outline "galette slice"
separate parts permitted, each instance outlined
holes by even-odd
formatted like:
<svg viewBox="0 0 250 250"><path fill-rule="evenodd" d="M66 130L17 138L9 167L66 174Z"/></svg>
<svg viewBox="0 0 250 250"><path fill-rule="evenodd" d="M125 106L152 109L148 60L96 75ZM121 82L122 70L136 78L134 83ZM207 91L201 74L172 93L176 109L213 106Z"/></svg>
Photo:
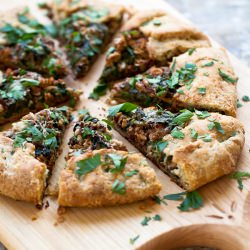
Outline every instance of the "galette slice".
<svg viewBox="0 0 250 250"><path fill-rule="evenodd" d="M1 55L0 60L0 69L4 70L8 68L21 68L42 73L48 76L61 77L67 75L67 69L56 41L52 37L52 31L51 26L47 26L42 24L32 17L28 8L18 8L4 13L0 13L0 51Z"/></svg>
<svg viewBox="0 0 250 250"><path fill-rule="evenodd" d="M242 124L236 119L232 117L206 111L200 111L196 110L194 113L188 110L182 110L180 113L174 114L168 111L152 107L142 109L130 103L125 103L110 108L110 116L115 124L116 129L144 154L166 173L179 185L188 191L194 190L222 176L235 171L240 154L244 144L244 129Z"/></svg>
<svg viewBox="0 0 250 250"><path fill-rule="evenodd" d="M40 74L20 69L13 70L9 69L4 72L0 70L0 124L13 121L30 112L34 112L38 111L42 109L46 106L54 106L68 102L72 106L74 106L79 98L81 91L77 90L67 87L65 82L62 79L56 80L52 77L48 78L42 77Z"/></svg>
<svg viewBox="0 0 250 250"><path fill-rule="evenodd" d="M31 202L37 204L42 204L42 200L47 179L51 172L55 162L60 152L60 147L65 129L70 121L70 112L66 106L61 108L57 108L46 109L34 114L35 113L30 113L22 118L20 122L14 123L9 131L1 133L0 138L0 143L1 147L0 152L0 193L16 200Z"/></svg>
<svg viewBox="0 0 250 250"><path fill-rule="evenodd" d="M198 48L191 53L188 52L175 58L170 67L153 67L143 74L139 74L134 77L128 78L122 82L115 84L112 89L110 99L118 102L131 101L145 107L149 106L153 104L158 104L163 107L171 107L174 111L183 108L194 108L203 110L214 111L229 115L236 116L236 109L237 95L236 91L237 79L225 50L214 48Z"/></svg>
<svg viewBox="0 0 250 250"><path fill-rule="evenodd" d="M209 47L210 45L208 38L194 27L174 17L167 13L160 11L143 11L135 14L124 26L118 37L116 38L113 46L109 48L106 60L105 67L101 76L100 81L108 83L112 81L135 75L136 74L144 72L153 65L161 65L166 66L168 62L170 62L173 57L185 52L190 48L205 47Z"/></svg>
<svg viewBox="0 0 250 250"><path fill-rule="evenodd" d="M85 113L80 118L73 128L74 134L69 142L70 150L66 167L61 173L59 183L59 192L58 203L62 206L71 206L90 207L107 206L125 204L145 199L155 195L160 191L161 185L156 176L155 172L148 164L145 158L139 153L128 152L123 143L113 138L105 123Z"/></svg>
<svg viewBox="0 0 250 250"><path fill-rule="evenodd" d="M82 0L78 1L70 0L64 0L59 2L55 0L52 6L51 16L57 26L59 39L65 48L67 56L73 72L76 77L82 77L88 72L91 66L105 47L111 40L113 35L120 27L123 19L124 9L121 5L110 4L100 1L86 1Z"/></svg>

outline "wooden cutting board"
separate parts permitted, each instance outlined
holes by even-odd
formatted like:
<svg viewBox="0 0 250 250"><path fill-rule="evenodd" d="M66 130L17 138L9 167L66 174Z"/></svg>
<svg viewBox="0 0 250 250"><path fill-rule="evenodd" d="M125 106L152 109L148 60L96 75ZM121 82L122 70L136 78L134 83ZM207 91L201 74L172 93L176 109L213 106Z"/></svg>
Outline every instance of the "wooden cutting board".
<svg viewBox="0 0 250 250"><path fill-rule="evenodd" d="M250 249L250 182L245 181L242 193L238 188L236 181L226 176L198 190L203 195L205 204L202 209L190 212L180 212L177 208L180 202L169 200L167 205L152 204L148 202L142 202L131 205L107 208L90 209L78 208L67 209L63 216L58 216L56 199L47 198L49 205L48 209L39 210L33 205L14 201L4 197L0 197L0 241L9 249L98 249L172 249L177 247L198 246L216 247L222 249L229 250ZM92 115L103 116L105 106L104 99L96 102L87 99L101 72L104 64L104 56L102 56L84 79L74 84L83 89L84 93L79 108L88 108ZM246 131L246 142L238 166L239 170L250 171L249 135L250 131L250 103L245 103L238 111L238 118L244 123ZM238 93L239 99L244 95L250 95L250 72L248 68L233 56L230 57L239 78ZM182 18L171 6L161 0L116 0L115 3L131 4L141 9L164 9ZM160 180L163 184L163 189L160 195L182 192L180 188L152 164L155 169ZM153 216L157 213L162 217L162 221L150 221L148 226L142 226L140 223L145 216ZM1 9L16 5L18 1L1 0ZM62 155L56 164L58 168L65 166ZM129 239L141 235L134 245L129 244ZM130 149L136 151L133 147L123 139Z"/></svg>

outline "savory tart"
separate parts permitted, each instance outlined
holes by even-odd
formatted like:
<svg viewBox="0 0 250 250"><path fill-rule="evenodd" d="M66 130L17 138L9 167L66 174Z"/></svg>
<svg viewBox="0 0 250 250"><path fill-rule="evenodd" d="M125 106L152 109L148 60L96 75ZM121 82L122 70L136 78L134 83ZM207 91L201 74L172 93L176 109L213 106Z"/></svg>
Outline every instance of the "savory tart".
<svg viewBox="0 0 250 250"><path fill-rule="evenodd" d="M74 74L78 77L84 76L88 71L96 59L98 55L102 52L106 45L110 42L112 37L121 25L123 18L124 8L118 5L110 4L100 1L90 1L82 0L78 1L70 0L64 0L59 2L55 1L52 7L51 15L58 28L58 34L62 44L64 45L68 59Z"/></svg>
<svg viewBox="0 0 250 250"><path fill-rule="evenodd" d="M116 129L161 169L166 173L179 185L188 191L192 191L224 175L231 173L236 169L237 161L243 148L244 140L244 129L242 124L236 119L232 117L206 111L200 111L196 110L195 113L188 110L182 110L180 113L174 114L166 110L151 107L143 109L129 103L124 103L110 109L110 115L113 119Z"/></svg>
<svg viewBox="0 0 250 250"><path fill-rule="evenodd" d="M153 67L143 74L139 74L134 77L128 78L121 82L114 85L111 92L111 98L119 102L129 101L137 103L142 106L146 107L154 104L158 104L163 107L171 107L175 110L182 108L194 108L203 110L214 111L233 116L236 116L236 107L237 97L236 88L237 78L234 73L228 57L224 49L208 48L198 48L191 53L188 52L175 58L169 68L165 67Z"/></svg>
<svg viewBox="0 0 250 250"><path fill-rule="evenodd" d="M42 77L40 74L32 72L27 71L22 69L18 69L14 70L9 69L4 72L0 71L0 124L15 120L24 115L30 112L35 112L40 110L44 108L44 106L55 106L67 102L73 107L78 99L79 99L80 91L68 88L63 80L55 80L53 77L47 78Z"/></svg>
<svg viewBox="0 0 250 250"><path fill-rule="evenodd" d="M96 118L92 117L87 113L80 116L80 118L73 128L74 134L69 141L70 151L67 158L68 159L66 168L61 173L59 184L59 192L58 203L62 206L71 206L92 207L114 205L129 203L145 199L155 195L160 191L161 185L158 180L154 171L148 164L145 158L139 153L134 153L128 152L125 146L119 141L112 139L112 135L105 124Z"/></svg>
<svg viewBox="0 0 250 250"><path fill-rule="evenodd" d="M59 77L67 75L67 70L56 41L50 36L51 30L52 32L51 26L46 26L40 23L31 16L28 8L14 9L5 13L0 13L0 51L1 55L0 60L0 69L15 68L22 68L27 70L34 71L50 76Z"/></svg>
<svg viewBox="0 0 250 250"><path fill-rule="evenodd" d="M192 48L205 47L209 47L210 45L208 38L194 27L181 21L170 15L164 12L158 11L143 11L136 14L125 24L120 34L115 40L114 45L110 47L107 54L105 67L101 76L100 80L108 83L111 81L116 80L144 72L153 64L165 66L172 58Z"/></svg>
<svg viewBox="0 0 250 250"><path fill-rule="evenodd" d="M61 108L55 108L45 109L37 113L30 113L22 118L20 122L14 123L9 131L1 132L0 139L1 148L0 153L0 193L13 199L31 202L37 204L41 204L44 191L46 184L46 180L48 175L53 168L55 162L60 152L60 146L64 132L70 120L70 112L66 106Z"/></svg>

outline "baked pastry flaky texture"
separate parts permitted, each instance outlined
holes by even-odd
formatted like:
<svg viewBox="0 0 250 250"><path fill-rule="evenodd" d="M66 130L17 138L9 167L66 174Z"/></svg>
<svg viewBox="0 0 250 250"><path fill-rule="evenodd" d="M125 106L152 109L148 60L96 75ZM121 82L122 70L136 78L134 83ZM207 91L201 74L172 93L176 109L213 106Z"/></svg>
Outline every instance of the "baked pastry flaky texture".
<svg viewBox="0 0 250 250"><path fill-rule="evenodd" d="M195 73L195 77L192 82L192 87L188 90L185 85L178 89L181 90L185 93L183 94L177 91L173 97L172 105L178 108L183 107L200 109L218 112L236 117L237 91L236 93L237 79L225 49L221 48L198 48L190 55L186 53L176 57L176 61L171 64L176 63L175 70L176 71L185 66L186 63L192 63L196 65L197 69ZM222 72L229 76L234 82L226 81L219 73ZM206 93L202 95L198 90L200 88L206 88Z"/></svg>
<svg viewBox="0 0 250 250"><path fill-rule="evenodd" d="M123 28L124 31L137 28L148 38L147 45L147 49L151 58L156 61L163 62L169 59L186 51L191 48L210 47L211 45L208 37L193 26L182 21L176 18L165 12L160 11L156 10L150 10L152 11L139 12L132 17L125 25Z"/></svg>
<svg viewBox="0 0 250 250"><path fill-rule="evenodd" d="M170 157L172 158L171 165L176 167L168 173L174 178L178 184L188 191L194 190L222 176L230 173L236 170L237 162L240 156L244 143L244 129L242 123L233 117L217 114L219 113L211 113L211 117L204 119L198 119L195 115L191 120L187 126L181 130L185 135L184 139L178 139L174 138L170 135L166 135L163 139L169 142L164 151L166 158ZM217 129L209 130L208 125L212 119L219 122L224 131L224 134L220 133ZM193 139L190 135L192 128L197 132L199 136L210 134L211 136L211 141L205 142L201 136L201 138Z"/></svg>
<svg viewBox="0 0 250 250"><path fill-rule="evenodd" d="M90 151L81 155L70 158L67 164L67 168L62 171L59 183L59 192L58 203L62 206L70 206L93 207L116 205L129 203L145 199L158 193L161 189L161 185L156 176L155 172L147 163L140 153L130 153L126 151L119 151L112 149L101 149L99 150ZM105 155L112 153L127 157L127 162L122 172L114 174L109 171L104 170L111 166L98 166L95 170L80 177L75 172L77 167L76 163L81 160L89 158L99 153L103 162ZM126 194L119 194L112 191L112 186L115 180L120 180L125 184ZM125 173L135 170L139 172L130 177L125 177Z"/></svg>
<svg viewBox="0 0 250 250"><path fill-rule="evenodd" d="M12 198L16 200L28 201L36 204L40 204L43 196L43 192L45 187L45 182L47 175L47 165L39 161L35 157L35 147L33 144L27 143L25 148L13 148L13 140L0 134L0 192L1 194Z"/></svg>

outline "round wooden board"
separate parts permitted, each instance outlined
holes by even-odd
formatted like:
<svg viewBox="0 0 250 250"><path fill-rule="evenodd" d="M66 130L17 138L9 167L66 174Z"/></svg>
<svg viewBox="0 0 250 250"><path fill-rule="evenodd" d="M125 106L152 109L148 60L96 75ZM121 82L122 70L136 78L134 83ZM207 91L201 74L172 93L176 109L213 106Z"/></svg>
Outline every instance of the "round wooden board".
<svg viewBox="0 0 250 250"><path fill-rule="evenodd" d="M57 211L57 201L51 198L46 198L50 204L47 209L39 210L30 204L16 201L0 196L0 240L9 249L116 249L172 249L176 247L195 246L206 246L229 250L242 249L250 249L250 183L244 181L244 188L242 192L238 189L236 181L226 176L198 190L203 195L205 204L202 209L190 212L180 212L177 208L180 202L169 200L167 205L152 204L148 201L123 206L93 209L75 208L67 209L65 214L59 218ZM87 99L89 94L95 85L104 65L104 55L102 55L85 78L80 81L77 81L75 85L83 89L84 93L78 108L87 108L93 116L104 117L106 110L105 97L97 102ZM249 103L243 103L243 107L238 110L238 118L244 123L246 132L246 142L238 166L239 170L250 171L249 135L250 125ZM230 55L232 63L239 78L238 91L239 99L244 95L250 95L250 70L234 57ZM182 18L171 6L161 0L125 0L127 1L118 0L114 2L128 5L132 5L140 9L163 9ZM183 191L151 163L163 185L160 195L182 192ZM148 226L142 226L140 223L145 216L153 216L157 213L162 217L162 221L150 221ZM2 0L0 9L7 8L16 5L18 1ZM65 163L62 155L58 160L56 166L59 170ZM129 244L129 239L141 235L134 245ZM118 139L124 140L130 150L137 150L116 133ZM66 146L69 131L65 136L64 145L65 153L67 151Z"/></svg>

